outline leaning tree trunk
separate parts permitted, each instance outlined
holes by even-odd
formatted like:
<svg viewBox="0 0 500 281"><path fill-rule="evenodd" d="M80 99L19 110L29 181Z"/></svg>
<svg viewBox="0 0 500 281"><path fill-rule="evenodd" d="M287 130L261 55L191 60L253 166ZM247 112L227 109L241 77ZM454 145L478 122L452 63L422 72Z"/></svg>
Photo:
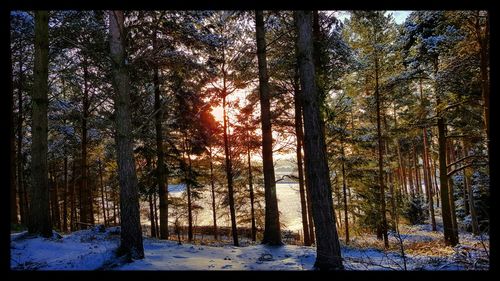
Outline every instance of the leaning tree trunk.
<svg viewBox="0 0 500 281"><path fill-rule="evenodd" d="M52 233L50 218L49 197L48 172L47 156L48 150L48 119L47 115L48 99L48 51L49 47L48 32L48 20L49 16L47 11L35 11L35 49L34 76L32 102L32 163L31 168L33 187L30 189L31 193L30 216L28 228L29 233L42 235L44 237L49 237Z"/></svg>
<svg viewBox="0 0 500 281"><path fill-rule="evenodd" d="M329 170L325 150L325 141L321 125L320 115L315 77L315 69L313 59L312 16L312 11L297 11L295 14L295 22L298 33L297 41L298 59L302 92L301 97L304 113L304 147L306 156L305 160L307 178L312 199L312 210L316 232L317 250L317 255L315 263L315 267L323 270L336 269L343 269L339 240L335 223L335 216L332 199L332 191L329 176Z"/></svg>
<svg viewBox="0 0 500 281"><path fill-rule="evenodd" d="M296 139L297 144L296 149L297 164L298 174L299 188L301 208L302 219L302 223L304 236L304 246L311 246L310 231L308 219L308 211L306 202L306 198L304 182L304 177L302 155L303 132L302 117L302 105L300 104L299 95L300 88L299 81L299 72L298 65L295 69L294 82L295 123Z"/></svg>
<svg viewBox="0 0 500 281"><path fill-rule="evenodd" d="M123 11L109 11L110 52L112 61L113 85L115 92L114 98L115 108L115 122L116 130L115 134L117 158L119 183L120 187L120 210L121 234L120 253L125 254L133 259L140 259L144 258L144 253L140 221L138 191L138 184L134 159L131 135L132 129L131 125L129 73L127 69L125 49L124 49L126 37L124 26L124 16Z"/></svg>
<svg viewBox="0 0 500 281"><path fill-rule="evenodd" d="M255 11L257 51L259 74L260 104L261 108L262 142L263 168L264 174L265 204L265 224L264 235L262 243L272 245L282 245L281 236L278 206L276 192L276 187L272 149L272 138L271 117L270 106L269 79L267 71L266 50L265 29L263 17L263 11L257 10Z"/></svg>

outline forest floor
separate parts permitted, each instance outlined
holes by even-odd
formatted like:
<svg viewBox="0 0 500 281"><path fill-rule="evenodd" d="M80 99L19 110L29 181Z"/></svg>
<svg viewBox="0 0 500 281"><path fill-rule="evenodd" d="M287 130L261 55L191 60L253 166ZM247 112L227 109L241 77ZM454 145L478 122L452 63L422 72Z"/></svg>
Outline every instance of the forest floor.
<svg viewBox="0 0 500 281"><path fill-rule="evenodd" d="M144 237L145 258L131 263L122 263L114 257L114 251L119 243L119 227L95 227L91 229L78 231L67 235L54 234L53 238L29 237L26 232L11 233L11 269L16 270L167 270L312 270L316 254L315 247L288 245L280 247L273 247L249 243L241 248L222 243L208 243L199 241L194 244L184 243L180 245L175 241L167 241ZM405 270L405 262L407 270L487 270L489 266L489 238L485 236L473 236L467 233L460 233L460 244L454 247L444 246L442 232L432 232L429 225L418 225L414 226L400 225L400 236L390 233L390 248L383 251L383 243L373 235L367 234L353 237L347 246L341 239L343 264L347 270ZM403 259L400 240L402 241L405 255Z"/></svg>

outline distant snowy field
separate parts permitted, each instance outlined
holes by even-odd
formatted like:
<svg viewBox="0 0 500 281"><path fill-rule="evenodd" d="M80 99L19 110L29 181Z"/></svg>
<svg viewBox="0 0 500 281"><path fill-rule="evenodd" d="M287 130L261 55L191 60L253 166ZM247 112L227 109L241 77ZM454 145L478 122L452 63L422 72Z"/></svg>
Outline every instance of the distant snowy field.
<svg viewBox="0 0 500 281"><path fill-rule="evenodd" d="M106 229L95 227L91 229L79 231L60 237L55 237L48 239L38 237L34 238L26 237L26 232L11 234L11 269L16 270L94 270L98 269L107 270L312 270L315 259L316 252L314 247L286 245L282 247L271 247L260 245L252 245L244 247L236 247L229 245L212 246L188 244L179 245L173 241L166 241L148 238L144 238L145 258L126 264L121 263L112 255L119 243L119 227L114 227ZM389 251L385 252L374 248L359 248L342 246L342 254L345 268L349 270L404 270L404 263L402 257L397 251ZM468 251L467 255L461 254L469 248L460 246L455 248L456 253L445 256L413 255L407 253L406 262L408 270L445 270L488 269L483 264L480 268L478 251ZM437 240L431 235L426 235L429 231L424 227L418 227L413 230L412 238L408 237L410 242ZM477 238L469 236L460 236L465 242L477 242ZM396 242L395 237L391 236L391 244Z"/></svg>

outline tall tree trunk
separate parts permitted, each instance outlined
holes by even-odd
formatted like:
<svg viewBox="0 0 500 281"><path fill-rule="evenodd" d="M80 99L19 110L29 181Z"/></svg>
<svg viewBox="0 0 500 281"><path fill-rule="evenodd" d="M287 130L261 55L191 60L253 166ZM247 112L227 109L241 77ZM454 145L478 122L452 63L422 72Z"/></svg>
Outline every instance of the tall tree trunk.
<svg viewBox="0 0 500 281"><path fill-rule="evenodd" d="M61 229L60 219L60 215L58 199L58 186L57 173L54 169L53 172L51 176L52 180L51 181L52 188L51 201L52 217L51 219L53 227L57 229Z"/></svg>
<svg viewBox="0 0 500 281"><path fill-rule="evenodd" d="M433 194L429 163L427 135L427 129L425 126L422 128L423 142L423 166L424 180L426 188L427 202L429 206L429 214L431 219L431 223L432 231L436 231L436 224L434 212ZM422 111L424 112L424 118L427 118L427 112L425 108L425 103L426 101L424 97L423 92L422 79L419 79L419 85L421 104Z"/></svg>
<svg viewBox="0 0 500 281"><path fill-rule="evenodd" d="M187 163L186 179L185 183L187 188L186 193L187 191L187 196L188 218L188 242L191 242L193 239L193 220L192 211L191 188L191 182L193 181L192 174L192 168L189 145L187 144L188 138L186 134L184 137L184 163L188 162ZM186 160L187 157L187 162Z"/></svg>
<svg viewBox="0 0 500 281"><path fill-rule="evenodd" d="M35 39L34 78L32 100L32 163L31 167L32 181L33 185L30 189L30 196L31 200L30 209L30 218L28 226L29 233L34 234L39 234L46 238L52 236L52 229L50 220L49 199L48 172L47 159L48 145L47 141L48 133L48 120L47 116L48 98L48 51L49 47L48 32L48 21L49 17L47 11L35 11Z"/></svg>
<svg viewBox="0 0 500 281"><path fill-rule="evenodd" d="M84 57L83 63L83 67L84 87L82 101L83 105L81 130L82 134L81 139L81 178L80 183L81 201L81 209L80 220L85 224L80 224L81 229L86 229L88 224L94 224L94 219L92 213L92 198L91 189L88 183L87 157L88 131L87 120L88 122L89 115L88 72L87 60Z"/></svg>
<svg viewBox="0 0 500 281"><path fill-rule="evenodd" d="M262 243L272 245L282 245L277 197L272 149L272 138L271 117L270 104L269 79L267 71L266 51L265 28L263 16L263 11L255 10L257 54L259 71L259 82L260 98L261 114L262 136L262 150L265 197L265 224L264 235Z"/></svg>
<svg viewBox="0 0 500 281"><path fill-rule="evenodd" d="M77 160L73 159L72 166L72 186L70 192L70 231L75 231L76 229L76 225L75 225L77 220L76 215L76 203L75 199L76 193L76 161Z"/></svg>
<svg viewBox="0 0 500 281"><path fill-rule="evenodd" d="M415 174L416 192L419 196L421 193L422 184L421 184L419 168L419 164L416 146L413 144L412 143L413 153L413 158L415 169Z"/></svg>
<svg viewBox="0 0 500 281"><path fill-rule="evenodd" d="M113 84L115 92L115 116L116 132L115 137L116 141L118 172L120 188L120 208L121 236L120 251L133 259L140 259L144 258L144 254L140 221L138 194L138 184L132 145L132 141L130 133L132 132L130 106L130 85L124 46L126 38L124 26L124 16L123 11L109 11L110 25L109 23L110 39L110 52L112 60Z"/></svg>
<svg viewBox="0 0 500 281"><path fill-rule="evenodd" d="M455 197L454 194L454 184L453 180L451 176L448 176L449 190L450 209L453 231L453 236L456 237L456 238L458 242L458 227L456 215ZM447 157L447 162L448 164L454 162L455 162L456 158L455 150L452 139L448 139L449 143L447 145L448 150Z"/></svg>
<svg viewBox="0 0 500 281"><path fill-rule="evenodd" d="M298 31L297 44L298 53L297 56L299 65L302 91L300 98L302 102L304 113L304 136L305 160L307 179L313 203L312 208L316 233L317 243L317 255L314 267L324 270L334 269L335 270L343 269L339 240L335 223L335 215L333 207L331 183L329 177L329 170L325 150L325 141L321 125L320 115L315 77L315 69L313 59L312 16L312 11L295 11L295 23Z"/></svg>
<svg viewBox="0 0 500 281"><path fill-rule="evenodd" d="M150 234L153 238L157 237L157 232L154 217L154 216L153 197L151 193L148 195L149 209L149 214L151 229L151 234Z"/></svg>
<svg viewBox="0 0 500 281"><path fill-rule="evenodd" d="M377 54L375 57L375 97L376 101L377 121L377 127L378 149L378 171L379 173L378 178L380 191L379 189L380 217L380 224L385 247L388 248L387 221L386 217L385 188L384 178L383 161L383 142L381 128L381 99L379 89L379 62Z"/></svg>
<svg viewBox="0 0 500 281"><path fill-rule="evenodd" d="M64 232L68 232L68 181L68 158L66 155L64 158L63 170L64 169L63 173L64 181L63 186L64 184L63 203L63 222L62 229Z"/></svg>
<svg viewBox="0 0 500 281"><path fill-rule="evenodd" d="M489 117L490 103L489 99L490 95L489 60L489 42L490 38L489 29L489 11L486 11L486 21L484 34L483 36L482 27L480 23L480 11L476 11L476 22L475 26L476 32L476 39L478 43L480 52L480 64L481 86L481 91L483 103L483 118L486 135L487 139L488 155L490 155L490 130Z"/></svg>
<svg viewBox="0 0 500 281"><path fill-rule="evenodd" d="M464 183L466 190L467 188L468 196L468 202L471 218L472 227L472 231L474 235L478 235L479 233L478 221L477 216L474 200L472 187L470 183L469 182L469 178L466 173L466 169L464 169Z"/></svg>
<svg viewBox="0 0 500 281"><path fill-rule="evenodd" d="M303 136L302 113L302 106L299 99L300 91L299 71L298 66L295 68L294 83L294 99L295 119L296 143L296 150L297 164L298 174L299 188L301 208L302 222L304 237L304 246L311 246L310 231L308 219L308 210L306 202L306 198L304 182L303 164L302 157Z"/></svg>
<svg viewBox="0 0 500 281"><path fill-rule="evenodd" d="M18 183L17 183L19 194L19 203L21 219L21 223L24 225L28 224L29 208L27 197L28 197L24 183L23 158L22 152L23 128L23 119L24 121L23 112L23 77L22 62L19 62L18 94L18 105L17 128L17 179Z"/></svg>
<svg viewBox="0 0 500 281"><path fill-rule="evenodd" d="M439 209L440 205L439 203L440 201L439 193L440 194L439 190L436 173L436 169L437 169L435 161L436 161L434 157L433 158L431 154L431 162L430 160L431 168L431 177L433 178L434 182L434 191L433 191L436 196L436 205ZM439 172L438 170L437 172Z"/></svg>
<svg viewBox="0 0 500 281"><path fill-rule="evenodd" d="M225 162L225 166L226 174L228 185L228 201L230 209L231 229L233 240L234 246L239 246L238 235L237 230L236 215L234 201L233 178L233 173L232 162L230 152L230 147L228 135L229 127L229 122L227 114L227 105L226 100L228 93L227 94L226 77L227 75L225 67L225 51L223 48L222 53L223 56L222 61L222 75L223 85L222 94L223 116L223 134L224 142Z"/></svg>
<svg viewBox="0 0 500 281"><path fill-rule="evenodd" d="M102 209L103 213L104 225L107 225L106 207L105 204L105 190L103 182L103 170L101 160L99 159L98 161L99 169L100 185L101 189L101 193Z"/></svg>
<svg viewBox="0 0 500 281"><path fill-rule="evenodd" d="M429 165L428 147L427 140L427 130L424 126L423 131L423 145L424 153L423 157L424 169L424 178L426 187L429 209L429 214L431 218L431 221L432 231L436 231L437 230L436 225L434 209L433 192L432 188L431 173Z"/></svg>
<svg viewBox="0 0 500 281"><path fill-rule="evenodd" d="M415 196L415 187L413 179L413 174L412 163L411 159L412 157L410 152L408 152L408 175L410 191L410 194L412 198Z"/></svg>
<svg viewBox="0 0 500 281"><path fill-rule="evenodd" d="M216 215L215 193L215 181L213 167L213 161L212 156L213 158L212 150L212 146L209 146L209 151L210 171L210 182L211 186L212 206L213 223L214 239L218 240L217 222Z"/></svg>
<svg viewBox="0 0 500 281"><path fill-rule="evenodd" d="M160 91L159 70L156 64L154 66L154 72L153 79L155 99L154 105L155 115L155 128L156 138L157 160L157 176L160 206L160 239L168 239L169 235L168 226L168 196L167 169L164 158L163 138L162 129L163 107L162 109L160 98ZM153 36L153 49L156 50L156 29Z"/></svg>
<svg viewBox="0 0 500 281"><path fill-rule="evenodd" d="M344 142L342 138L341 143L342 163L342 179L343 191L344 207L345 227L345 243L348 244L349 242L349 231L348 214L347 193L347 184L345 168L345 157Z"/></svg>
<svg viewBox="0 0 500 281"><path fill-rule="evenodd" d="M153 199L154 215L154 219L155 227L157 231L156 232L156 237L160 238L159 228L160 230L159 225L158 211L159 205L158 207L156 192L154 192L153 195Z"/></svg>
<svg viewBox="0 0 500 281"><path fill-rule="evenodd" d="M10 148L10 168L9 172L10 178L10 220L11 224L19 224L17 195L18 195L17 179L16 170L16 140L15 131L14 108L14 96L13 83L12 58L11 49L9 46L9 59L8 57L9 71L8 75L9 83L9 122L10 128L9 132ZM10 26L10 20L9 23Z"/></svg>
<svg viewBox="0 0 500 281"><path fill-rule="evenodd" d="M250 148L248 145L247 150L248 171L248 182L250 195L251 211L251 231L252 241L256 241L256 223L255 218L254 201L253 180L252 170L251 159ZM248 130L247 133L247 138L249 137ZM247 141L249 141L248 138Z"/></svg>
<svg viewBox="0 0 500 281"><path fill-rule="evenodd" d="M441 112L438 112L437 124L438 128L439 161L440 195L441 193L441 204L443 224L445 244L449 245L454 246L458 243L458 238L453 236L453 230L451 214L450 203L450 198L449 194L446 157L446 138L445 133L446 127L444 118ZM436 107L439 108L443 105L438 95L436 98Z"/></svg>

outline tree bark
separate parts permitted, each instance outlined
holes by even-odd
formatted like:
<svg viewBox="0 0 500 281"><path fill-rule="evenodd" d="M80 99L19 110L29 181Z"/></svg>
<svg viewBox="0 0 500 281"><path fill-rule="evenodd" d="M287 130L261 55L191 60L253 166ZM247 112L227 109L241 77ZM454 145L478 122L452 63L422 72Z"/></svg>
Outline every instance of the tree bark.
<svg viewBox="0 0 500 281"><path fill-rule="evenodd" d="M320 115L315 77L315 69L313 59L312 16L312 11L295 11L295 22L298 33L297 42L298 54L297 54L300 72L302 94L301 97L304 113L304 145L306 157L305 160L307 179L309 182L309 188L313 202L312 206L317 242L317 255L315 263L315 267L323 270L339 270L343 269L340 247L335 221L335 215L333 207L331 183L329 177L329 170L325 150L325 141L321 125Z"/></svg>
<svg viewBox="0 0 500 281"><path fill-rule="evenodd" d="M345 157L344 142L342 138L341 143L342 163L342 183L343 187L344 207L345 227L345 240L346 244L349 244L349 231L348 214L347 193L347 188L345 166Z"/></svg>
<svg viewBox="0 0 500 281"><path fill-rule="evenodd" d="M53 234L50 220L49 199L48 172L47 159L48 145L47 141L48 133L48 119L47 115L48 99L48 51L49 47L48 30L48 21L49 17L47 11L35 11L35 52L34 75L32 102L32 173L32 181L33 185L30 191L31 195L30 218L28 228L29 233L42 235L44 237L49 237Z"/></svg>
<svg viewBox="0 0 500 281"><path fill-rule="evenodd" d="M25 225L28 223L29 212L28 195L24 184L23 157L22 153L23 127L23 87L23 77L22 62L19 62L18 95L18 106L17 129L17 176L19 196L19 203L21 219L21 223Z"/></svg>
<svg viewBox="0 0 500 281"><path fill-rule="evenodd" d="M308 210L306 202L306 198L304 182L304 177L302 156L303 136L302 113L302 106L299 99L300 91L299 71L298 66L295 68L294 83L294 96L295 118L296 143L296 150L297 164L298 174L299 188L301 208L302 219L302 223L304 236L304 246L311 246L309 223L313 223L308 221Z"/></svg>
<svg viewBox="0 0 500 281"><path fill-rule="evenodd" d="M282 245L278 205L276 193L276 188L272 148L272 138L271 117L270 106L269 79L267 71L266 51L265 28L263 17L263 11L255 10L256 30L257 53L259 72L260 105L261 109L262 141L263 170L264 176L265 202L265 224L264 235L262 243L272 245Z"/></svg>
<svg viewBox="0 0 500 281"><path fill-rule="evenodd" d="M14 109L14 92L13 87L12 54L11 48L9 46L9 59L8 57L9 71L8 75L9 83L9 100L8 98L9 106L9 122L10 127L9 131L10 149L10 168L9 172L10 178L10 220L11 224L19 224L17 195L18 195L17 179L16 170L16 139L15 132ZM10 20L9 23L10 26Z"/></svg>
<svg viewBox="0 0 500 281"><path fill-rule="evenodd" d="M144 253L140 220L138 194L138 184L134 159L131 134L132 130L131 123L130 100L130 85L125 52L125 42L126 38L124 26L124 16L123 11L109 11L110 25L109 24L110 40L110 52L112 61L113 85L115 92L114 96L116 133L115 134L119 182L120 186L120 213L121 231L120 252L133 259L140 259L144 258Z"/></svg>

